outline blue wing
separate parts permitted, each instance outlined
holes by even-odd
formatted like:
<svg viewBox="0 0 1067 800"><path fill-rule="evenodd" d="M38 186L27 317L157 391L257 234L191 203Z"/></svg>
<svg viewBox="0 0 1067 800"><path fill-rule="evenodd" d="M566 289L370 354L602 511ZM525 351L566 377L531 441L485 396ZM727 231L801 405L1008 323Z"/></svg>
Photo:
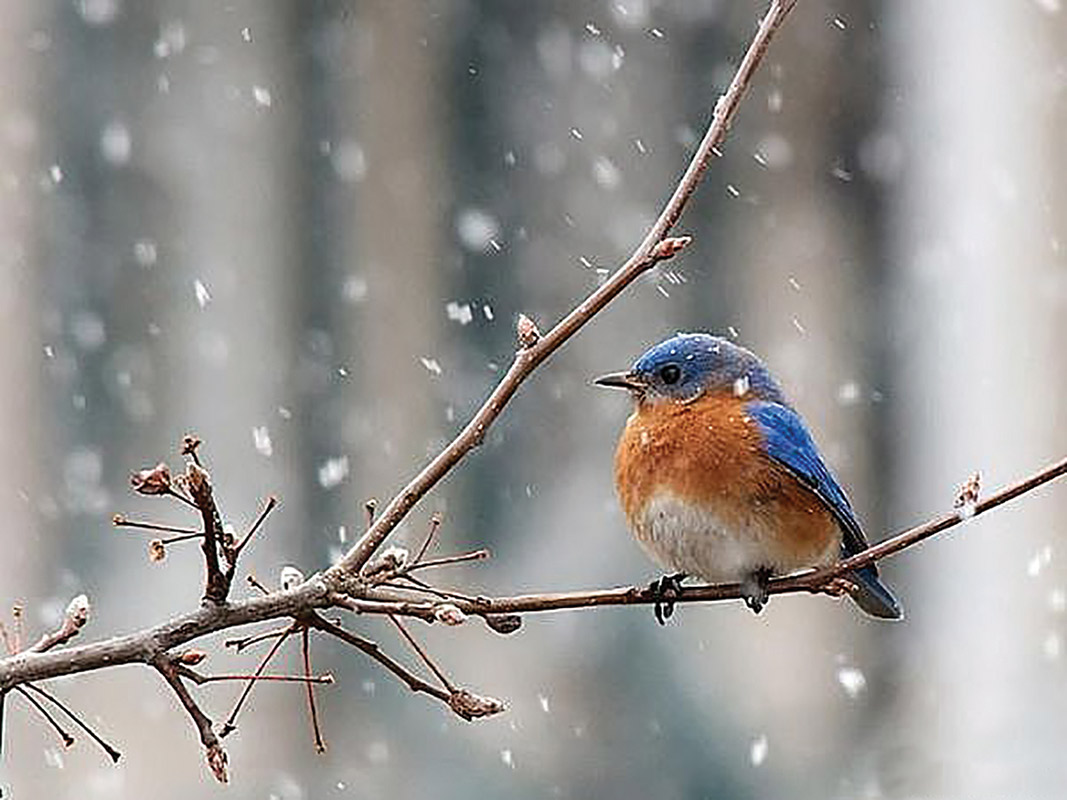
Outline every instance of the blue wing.
<svg viewBox="0 0 1067 800"><path fill-rule="evenodd" d="M765 401L754 401L746 404L746 411L756 422L763 437L766 451L771 458L783 465L814 491L834 516L842 529L842 549L845 556L852 555L866 549L867 544L849 501L823 461L801 418L793 409L777 403ZM872 564L850 573L857 585L851 596L862 609L873 616L888 619L901 619L904 613L892 592L880 582L876 565Z"/></svg>
<svg viewBox="0 0 1067 800"><path fill-rule="evenodd" d="M766 453L792 472L816 493L838 521L843 531L843 550L847 556L865 549L867 545L855 515L846 496L823 461L814 442L797 412L786 406L768 401L753 401L746 405L746 411L756 421L763 436Z"/></svg>

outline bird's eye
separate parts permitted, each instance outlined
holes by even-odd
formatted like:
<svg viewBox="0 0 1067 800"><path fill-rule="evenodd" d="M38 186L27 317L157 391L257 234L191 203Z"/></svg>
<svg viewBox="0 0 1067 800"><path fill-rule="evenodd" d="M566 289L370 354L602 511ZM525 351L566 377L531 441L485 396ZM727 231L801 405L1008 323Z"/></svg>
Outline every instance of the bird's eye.
<svg viewBox="0 0 1067 800"><path fill-rule="evenodd" d="M664 384L671 385L676 384L681 377L681 368L674 364L669 364L659 369L659 376Z"/></svg>

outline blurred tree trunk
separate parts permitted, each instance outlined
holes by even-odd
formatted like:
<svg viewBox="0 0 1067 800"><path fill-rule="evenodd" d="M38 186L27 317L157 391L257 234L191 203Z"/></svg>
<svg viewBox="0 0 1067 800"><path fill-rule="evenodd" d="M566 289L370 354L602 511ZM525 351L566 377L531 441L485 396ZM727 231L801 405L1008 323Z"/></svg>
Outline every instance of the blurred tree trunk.
<svg viewBox="0 0 1067 800"><path fill-rule="evenodd" d="M960 485L978 469L988 490L1061 456L1065 448L1063 400L1049 386L1064 386L1065 227L1063 50L1067 21L1048 4L914 2L893 6L896 125L906 164L895 203L900 267L896 275L895 360L897 499L901 523L947 509ZM1049 593L1064 580L1063 564L1045 565L1061 540L1065 520L1062 485L1055 495L1037 494L911 556L918 579L912 590L911 692L900 710L900 740L907 743L908 773L894 775L903 794L961 796L1055 796L1067 780L1062 722L1067 708L1061 668L1051 669L1047 659L1062 659L1063 625L1050 616Z"/></svg>
<svg viewBox="0 0 1067 800"><path fill-rule="evenodd" d="M441 321L445 316L441 266L445 251L442 233L443 198L438 36L431 29L432 20L417 3L380 1L359 6L353 35L349 35L343 74L356 76L336 98L339 136L334 158L341 177L356 181L357 190L337 211L339 261L350 270L341 292L352 307L340 324L346 352L352 353L352 375L342 394L344 401L341 441L350 454L352 470L343 510L351 528L361 526L363 501L372 495L386 500L407 481L431 453L444 416L443 404L438 405L438 383L448 364L442 362Z"/></svg>
<svg viewBox="0 0 1067 800"><path fill-rule="evenodd" d="M42 482L42 453L47 438L42 433L42 363L48 359L40 341L38 245L40 222L39 182L48 169L42 161L50 143L38 109L40 88L34 62L43 57L29 46L42 15L37 7L21 3L4 3L0 5L4 20L0 35L0 179L0 370L6 385L0 396L0 451L2 498L5 520L0 536L0 618L10 625L9 604L19 600L31 602L30 620L35 628L39 621L32 602L38 595L38 584L51 553L40 512L53 509L60 478L53 472L51 485Z"/></svg>
<svg viewBox="0 0 1067 800"><path fill-rule="evenodd" d="M171 394L154 398L160 407L148 437L130 457L142 462L161 457L179 464L178 445L186 432L203 438L202 457L212 475L223 518L241 532L253 521L268 493L280 495L282 506L248 549L246 567L268 586L277 584L276 566L304 553L302 478L293 472L301 436L293 417L303 413L298 388L291 383L292 354L300 338L292 296L303 269L297 232L302 223L297 160L302 98L292 54L298 45L293 7L240 0L236 3L180 5L163 1L128 9L151 38L139 41L141 57L154 52L155 59L124 76L145 74L152 94L134 114L134 151L151 188L137 195L146 205L142 222L156 246L149 322L157 333L154 364ZM127 761L127 792L160 796L159 752L177 752L165 782L170 797L187 796L206 777L196 769L199 747L183 719L169 717L158 729L145 754ZM172 610L173 597L196 598L203 568L197 547L171 555L169 569L145 564L140 549L129 546L129 573L150 580L155 589L146 596L168 604L154 613L157 618ZM255 721L242 729L247 736L270 727L270 719L299 719L304 698L297 692L263 692L256 698ZM302 770L306 752L286 736L265 736L256 741L261 756L281 769ZM115 623L127 615L143 623L143 606L117 612ZM115 701L112 706L126 713L142 711ZM126 298L125 308L141 308L137 298ZM211 711L225 714L225 699ZM121 498L120 505L137 507L134 501ZM148 506L157 515L161 503ZM131 589L120 589L128 602Z"/></svg>
<svg viewBox="0 0 1067 800"><path fill-rule="evenodd" d="M877 490L871 484L872 319L865 308L872 269L872 221L856 183L852 144L870 123L868 102L861 93L876 66L869 55L865 4L850 4L841 17L838 2L800 3L769 56L726 147L728 175L713 189L730 202L722 210L728 251L720 257L724 267L735 267L739 276L727 321L736 326L740 341L764 357L804 416L822 452L852 500L862 525L877 536L879 519L871 513ZM753 625L752 619L736 617L730 631L738 691L754 680L764 691L744 699L749 721L765 729L775 717L779 737L768 742L776 757L769 763L787 791L795 775L818 768L825 777L812 779L816 786L852 773L841 764L841 753L859 744L850 730L861 717L845 713L844 692L833 678L842 667L859 669L871 681L877 680L880 657L876 643L859 635L858 610L849 603L807 598L772 601L767 615L773 626ZM737 31L751 29L751 9L736 6ZM866 692L862 697L868 714L877 714L877 698ZM805 669L781 670L782 662L808 665ZM782 709L788 709L792 725L782 722Z"/></svg>

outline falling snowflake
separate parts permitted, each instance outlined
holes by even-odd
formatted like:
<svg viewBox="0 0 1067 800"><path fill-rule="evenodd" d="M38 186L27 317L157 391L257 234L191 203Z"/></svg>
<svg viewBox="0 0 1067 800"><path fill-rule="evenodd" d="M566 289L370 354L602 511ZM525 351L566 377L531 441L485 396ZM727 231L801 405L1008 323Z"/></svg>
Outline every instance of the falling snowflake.
<svg viewBox="0 0 1067 800"><path fill-rule="evenodd" d="M762 734L752 741L750 748L750 761L752 765L757 767L763 764L768 754L769 746L768 740L766 734Z"/></svg>
<svg viewBox="0 0 1067 800"><path fill-rule="evenodd" d="M270 457L273 452L273 446L267 426L257 426L252 429L252 434L255 448L257 452L266 457Z"/></svg>
<svg viewBox="0 0 1067 800"><path fill-rule="evenodd" d="M456 221L456 230L461 242L468 250L482 252L489 248L494 241L500 234L500 226L496 218L484 210L476 208L468 208L460 212Z"/></svg>
<svg viewBox="0 0 1067 800"><path fill-rule="evenodd" d="M855 699L866 687L866 679L864 674L860 669L853 667L841 667L837 673L837 678L842 687L851 699Z"/></svg>
<svg viewBox="0 0 1067 800"><path fill-rule="evenodd" d="M465 326L471 322L473 318L473 314L469 303L460 303L453 301L446 304L446 313L449 320L456 321Z"/></svg>
<svg viewBox="0 0 1067 800"><path fill-rule="evenodd" d="M211 301L211 296L205 284L199 278L194 281L194 290L197 303L201 309L205 308L207 304Z"/></svg>
<svg viewBox="0 0 1067 800"><path fill-rule="evenodd" d="M255 85L252 89L254 99L257 106L265 108L269 108L272 104L272 96L270 91L266 88L261 86Z"/></svg>
<svg viewBox="0 0 1067 800"><path fill-rule="evenodd" d="M329 459L318 468L318 480L321 486L326 489L332 488L340 484L349 474L349 460L347 456L342 456Z"/></svg>

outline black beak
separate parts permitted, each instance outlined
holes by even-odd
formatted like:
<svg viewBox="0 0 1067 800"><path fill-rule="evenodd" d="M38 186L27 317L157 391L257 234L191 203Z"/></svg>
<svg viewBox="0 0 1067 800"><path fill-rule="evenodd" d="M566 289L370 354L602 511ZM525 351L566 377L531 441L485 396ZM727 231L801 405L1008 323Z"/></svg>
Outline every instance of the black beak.
<svg viewBox="0 0 1067 800"><path fill-rule="evenodd" d="M647 388L646 384L638 376L631 372L618 372L604 375L594 379L593 383L597 385L613 388L620 388L637 392L642 391Z"/></svg>

